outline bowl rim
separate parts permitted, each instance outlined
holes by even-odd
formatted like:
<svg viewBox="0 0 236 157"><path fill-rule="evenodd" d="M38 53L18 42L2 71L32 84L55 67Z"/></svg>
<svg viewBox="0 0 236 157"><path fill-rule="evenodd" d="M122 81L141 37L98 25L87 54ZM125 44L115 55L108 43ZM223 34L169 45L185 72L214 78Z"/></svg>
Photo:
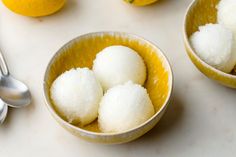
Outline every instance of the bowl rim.
<svg viewBox="0 0 236 157"><path fill-rule="evenodd" d="M183 26L183 35L185 43L185 45L187 48L187 49L191 50L191 54L205 67L215 72L216 73L221 74L219 75L224 76L232 79L236 79L236 75L235 75L228 73L224 72L210 65L204 61L197 55L195 51L192 47L190 43L189 39L187 35L187 29L186 31L187 25L187 17L190 11L198 1L199 0L193 0L189 5L186 10L184 17Z"/></svg>
<svg viewBox="0 0 236 157"><path fill-rule="evenodd" d="M170 98L173 92L174 80L173 71L171 67L171 65L168 59L160 48L153 43L139 36L132 33L128 33L119 31L99 31L97 32L92 32L80 35L63 44L63 46L56 51L56 52L52 57L47 65L47 66L46 70L44 74L43 89L43 93L45 102L48 109L53 116L55 118L61 122L58 123L62 123L64 125L74 129L80 132L86 133L86 134L94 136L107 136L105 137L113 136L117 136L127 134L139 129L150 123L152 121L165 110L165 109L169 104ZM65 120L54 110L51 102L49 96L47 96L46 81L47 77L49 73L50 67L58 55L63 52L62 50L66 47L72 44L73 42L82 38L94 35L100 35L103 34L117 34L130 37L146 43L154 47L156 51L156 55L160 55L164 61L164 66L167 71L169 75L168 84L169 84L169 88L168 93L166 99L160 109L150 118L143 123L133 128L126 130L126 131L110 133L97 132L89 131L69 123Z"/></svg>

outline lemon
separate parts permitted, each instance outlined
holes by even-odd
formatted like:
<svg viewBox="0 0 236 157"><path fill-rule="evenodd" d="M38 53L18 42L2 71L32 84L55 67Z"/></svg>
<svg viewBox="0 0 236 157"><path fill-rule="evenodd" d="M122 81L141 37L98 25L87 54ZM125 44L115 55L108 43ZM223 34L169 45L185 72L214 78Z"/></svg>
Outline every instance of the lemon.
<svg viewBox="0 0 236 157"><path fill-rule="evenodd" d="M62 8L65 3L66 0L2 0L5 5L11 10L16 13L26 16L29 16L36 17L49 15L54 13L60 9Z"/></svg>
<svg viewBox="0 0 236 157"><path fill-rule="evenodd" d="M129 3L133 4L137 6L143 6L151 4L157 1L158 0L123 0Z"/></svg>

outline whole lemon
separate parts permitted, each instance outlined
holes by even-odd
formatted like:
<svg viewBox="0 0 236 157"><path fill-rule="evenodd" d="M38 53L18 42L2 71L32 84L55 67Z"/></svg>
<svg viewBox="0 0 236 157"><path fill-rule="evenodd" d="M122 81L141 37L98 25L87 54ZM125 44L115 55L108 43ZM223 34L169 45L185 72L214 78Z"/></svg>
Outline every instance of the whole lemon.
<svg viewBox="0 0 236 157"><path fill-rule="evenodd" d="M134 5L139 6L143 6L151 4L159 0L123 0Z"/></svg>
<svg viewBox="0 0 236 157"><path fill-rule="evenodd" d="M54 13L60 9L64 6L66 0L2 0L5 5L11 10L16 13L26 16L29 16L36 17L49 15Z"/></svg>

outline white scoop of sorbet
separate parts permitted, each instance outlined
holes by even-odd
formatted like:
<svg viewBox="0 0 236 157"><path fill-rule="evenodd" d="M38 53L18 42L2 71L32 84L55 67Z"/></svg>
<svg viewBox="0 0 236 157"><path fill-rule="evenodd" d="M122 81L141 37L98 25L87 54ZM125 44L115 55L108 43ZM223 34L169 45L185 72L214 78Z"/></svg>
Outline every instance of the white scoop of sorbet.
<svg viewBox="0 0 236 157"><path fill-rule="evenodd" d="M100 52L97 55L95 60L94 61L93 70L97 78L100 82L104 90L106 90L116 85L125 83L125 82L129 81L133 81L133 82L138 84L143 85L146 79L146 68L143 59L139 56L137 52L127 47L123 46L111 46L104 49Z"/></svg>
<svg viewBox="0 0 236 157"><path fill-rule="evenodd" d="M190 38L190 41L198 56L207 63L212 66L224 72L229 73L232 71L236 63L236 53L234 45L234 37L232 31L219 24L207 24L207 25L199 27L199 31L195 32Z"/></svg>
<svg viewBox="0 0 236 157"><path fill-rule="evenodd" d="M97 118L99 103L103 95L103 91L101 86L99 82L97 81L93 72L87 68L78 68L76 69L72 69L62 74L54 81L50 90L52 99L56 108L60 114L64 117L71 123L80 123L81 125L85 125L90 123Z"/></svg>
<svg viewBox="0 0 236 157"><path fill-rule="evenodd" d="M99 112L98 118L99 126L102 132L120 132L128 130L138 126L146 121L151 117L154 115L154 108L147 92L146 89L139 85L129 82L122 85L118 85L108 90L105 94L100 103Z"/></svg>
<svg viewBox="0 0 236 157"><path fill-rule="evenodd" d="M222 24L223 25L229 29L234 32L234 33L236 37L236 0L220 0L220 1L217 7L218 11L217 15L218 23Z"/></svg>

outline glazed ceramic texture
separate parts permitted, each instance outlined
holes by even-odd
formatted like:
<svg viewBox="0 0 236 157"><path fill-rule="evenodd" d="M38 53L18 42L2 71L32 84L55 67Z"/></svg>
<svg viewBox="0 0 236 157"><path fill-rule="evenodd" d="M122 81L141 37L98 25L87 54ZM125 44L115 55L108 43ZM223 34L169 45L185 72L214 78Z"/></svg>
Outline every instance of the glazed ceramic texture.
<svg viewBox="0 0 236 157"><path fill-rule="evenodd" d="M100 32L96 33L92 33L81 36L71 41L61 48L55 55L50 62L45 73L44 84L44 92L47 106L55 119L65 128L75 135L92 142L111 144L122 143L131 141L141 136L155 126L155 125L160 119L164 113L166 108L168 105L171 94L173 82L173 78L171 68L168 61L161 51L161 50L151 43L137 36L125 33L117 32ZM72 68L79 67L87 67L91 69L92 65L97 53L99 53L103 48L114 45L120 45L127 46L137 51L142 58L143 58L147 68L147 79L144 86L147 90L155 109L155 115L150 119L136 128L119 133L101 133L98 126L97 120L90 124L85 126L73 125L64 120L64 117L58 114L50 97L50 88L54 80L62 73Z"/></svg>

